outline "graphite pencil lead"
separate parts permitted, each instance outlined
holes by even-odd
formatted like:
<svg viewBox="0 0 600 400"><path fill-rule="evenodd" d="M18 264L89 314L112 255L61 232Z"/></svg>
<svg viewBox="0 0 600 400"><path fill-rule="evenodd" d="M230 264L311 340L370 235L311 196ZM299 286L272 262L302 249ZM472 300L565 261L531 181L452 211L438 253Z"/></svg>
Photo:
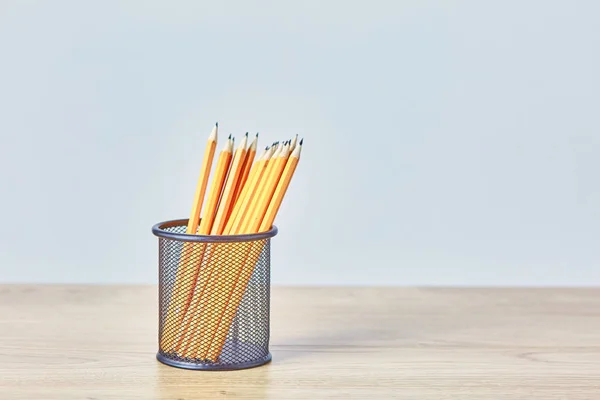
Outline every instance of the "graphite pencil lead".
<svg viewBox="0 0 600 400"><path fill-rule="evenodd" d="M303 143L303 138L302 138L299 143L301 146Z"/></svg>

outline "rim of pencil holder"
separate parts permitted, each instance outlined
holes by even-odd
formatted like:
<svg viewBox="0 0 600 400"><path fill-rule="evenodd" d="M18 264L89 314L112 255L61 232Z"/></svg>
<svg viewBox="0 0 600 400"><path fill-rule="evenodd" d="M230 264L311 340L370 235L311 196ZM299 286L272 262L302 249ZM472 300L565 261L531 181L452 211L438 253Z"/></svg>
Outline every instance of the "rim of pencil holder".
<svg viewBox="0 0 600 400"><path fill-rule="evenodd" d="M264 232L249 234L225 235L204 235L181 233L167 231L164 229L183 226L187 226L189 219L178 219L174 220L164 221L156 224L152 227L152 231L155 236L177 241L190 242L215 243L230 243L256 241L271 238L277 235L278 229L274 224L270 230Z"/></svg>
<svg viewBox="0 0 600 400"><path fill-rule="evenodd" d="M156 357L158 361L169 366L193 370L236 370L257 367L270 362L272 358L269 348L270 324L270 239L278 233L277 227L273 225L270 230L254 234L224 235L218 236L185 234L188 219L177 219L157 223L152 228L153 234L159 238L159 281L159 347ZM220 341L223 357L207 359L191 355L199 352L172 350L171 345L163 346L163 340L173 344L172 328L164 327L178 327L185 318L173 325L165 313L169 313L175 284L174 277L177 273L182 243L188 242L216 246L230 246L234 249L241 249L236 245L246 242L266 243L268 249L254 255L261 258L247 277L252 276L253 285L238 292L241 301L238 305L238 312L228 314L234 318L226 324L231 330L223 330ZM226 268L224 274L229 274L230 265L226 262L220 266ZM213 313L212 305L200 312ZM190 318L194 321L198 312ZM198 301L199 304L211 304ZM187 346L192 346L188 340ZM211 329L212 325L205 325Z"/></svg>

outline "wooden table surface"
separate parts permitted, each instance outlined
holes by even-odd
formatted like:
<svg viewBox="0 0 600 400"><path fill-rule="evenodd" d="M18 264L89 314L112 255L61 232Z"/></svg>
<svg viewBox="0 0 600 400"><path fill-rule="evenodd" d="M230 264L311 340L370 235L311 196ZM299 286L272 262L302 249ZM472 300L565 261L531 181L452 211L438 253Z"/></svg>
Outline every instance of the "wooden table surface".
<svg viewBox="0 0 600 400"><path fill-rule="evenodd" d="M157 347L157 291L155 286L15 286L0 286L0 399L217 399L221 398L292 399L354 398L369 399L600 399L600 289L430 289L408 288L274 288L272 294L271 349L274 362L258 368L229 372L188 371L161 365L155 358Z"/></svg>

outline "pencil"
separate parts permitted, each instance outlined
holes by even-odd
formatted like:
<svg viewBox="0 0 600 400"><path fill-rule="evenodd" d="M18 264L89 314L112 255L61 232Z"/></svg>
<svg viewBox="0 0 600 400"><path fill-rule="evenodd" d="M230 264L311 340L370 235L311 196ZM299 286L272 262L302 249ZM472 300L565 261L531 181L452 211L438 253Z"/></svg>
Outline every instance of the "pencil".
<svg viewBox="0 0 600 400"><path fill-rule="evenodd" d="M271 228L282 203L295 171L298 164L303 143L303 138L288 159L281 177L278 182L276 188L265 213L262 219L261 225L259 227L258 232L263 232L267 231Z"/></svg>
<svg viewBox="0 0 600 400"><path fill-rule="evenodd" d="M248 149L244 163L241 175L235 190L233 198L232 205L234 205L239 197L244 186L247 180L256 155L258 136L257 132L254 139L251 143ZM229 218L234 207L232 207L228 216Z"/></svg>
<svg viewBox="0 0 600 400"><path fill-rule="evenodd" d="M241 233L241 227L244 217L248 211L252 200L255 197L261 181L268 167L269 162L277 147L274 145L265 149L265 152L252 169L247 183L243 189L226 227L226 234L236 234Z"/></svg>
<svg viewBox="0 0 600 400"><path fill-rule="evenodd" d="M226 217L230 208L234 190L238 182L246 155L247 136L245 134L235 153L220 199L214 222L210 232L211 235L221 235L225 227ZM208 246L202 257L203 273L197 288L201 288L200 292L195 293L195 297L202 297L205 290L213 290L212 284L205 288L206 284L214 273L216 267L214 262L216 250L220 250L220 246ZM185 315L197 315L197 307L195 303ZM194 325L195 321L187 317L184 321ZM187 331L195 331L195 327L193 326ZM183 339L185 342L185 333Z"/></svg>
<svg viewBox="0 0 600 400"><path fill-rule="evenodd" d="M210 134L206 147L200 174L195 194L191 213L186 231L187 234L196 234L199 223L200 214L206 190L217 143L218 129L218 123L216 123Z"/></svg>
<svg viewBox="0 0 600 400"><path fill-rule="evenodd" d="M267 163L263 178L261 179L254 193L246 210L243 210L243 214L241 216L240 227L238 233L250 233L247 227L251 224L249 216L253 216L255 211L259 201L266 186L265 184L271 177L280 154L284 150L284 145L279 146L278 142L275 151Z"/></svg>
<svg viewBox="0 0 600 400"><path fill-rule="evenodd" d="M246 219L242 233L255 233L259 227L266 209L267 208L287 161L289 154L289 142L286 142L282 147L278 155L278 157L273 160L272 166L260 192L259 196L257 198L249 218Z"/></svg>
<svg viewBox="0 0 600 400"><path fill-rule="evenodd" d="M232 322L246 289L264 245L259 242L255 242L250 244L247 254L234 288L228 288L229 292L229 297L228 302L223 312L209 349L205 357L207 360L214 360L218 359L223 347ZM261 205L266 210L262 216L258 231L265 231L271 228L298 164L302 148L303 140L301 140L294 150L285 166L280 178L277 183L274 193L267 206Z"/></svg>
<svg viewBox="0 0 600 400"><path fill-rule="evenodd" d="M231 280L232 271L224 271L214 268L209 279L201 293L201 297L198 301L199 304L210 304L210 307L204 307L199 310L199 319L201 322L197 327L195 334L196 340L191 344L189 349L185 354L190 357L197 358L202 358L210 346L210 342L215 328L211 325L211 321L217 321L224 301L223 295L227 293L225 284L227 280ZM276 147L275 145L270 148L267 148L252 170L247 184L241 194L238 204L232 215L236 215L238 222L230 220L226 229L225 234L237 234L240 226L249 204L260 184L261 178L265 172L267 165ZM225 259L231 255L225 252L220 252L211 261L216 265L220 265L226 263ZM244 254L244 246L241 244L240 254ZM199 309L189 307L192 312ZM237 266L243 261L239 260ZM232 267L235 268L235 260Z"/></svg>
<svg viewBox="0 0 600 400"><path fill-rule="evenodd" d="M186 230L186 234L196 234L199 222L200 213L204 198L216 147L218 134L218 123L215 123L207 142L197 185L193 201L192 209ZM191 242L184 242L177 275L167 313L166 320L164 327L171 327L183 310L179 309L180 302L178 296L184 296L192 290L193 284L190 280L186 279L193 267L189 261L192 254L196 251L198 246ZM170 349L172 345L172 336L163 334L161 343L162 349Z"/></svg>
<svg viewBox="0 0 600 400"><path fill-rule="evenodd" d="M230 135L224 149L221 151L213 179L207 202L205 211L200 222L199 233L201 235L208 235L212 228L218 204L228 171L231 163L233 146L233 140Z"/></svg>
<svg viewBox="0 0 600 400"><path fill-rule="evenodd" d="M208 235L212 227L218 202L232 158L233 141L230 135L219 156L205 208L200 223L198 235ZM190 280L194 290L190 290L180 313L178 314L179 318L178 341L177 338L172 339L177 341L174 349L179 352L181 347L181 340L190 322L188 316L188 308L198 288L202 288L210 273L210 266L202 264L204 254L207 249L207 244L200 244L197 251L194 254L194 258L190 264L194 265L194 276L185 278Z"/></svg>
<svg viewBox="0 0 600 400"><path fill-rule="evenodd" d="M247 133L243 138L235 154L219 204L214 223L210 233L212 235L222 235L226 222L226 218L229 213L235 189L237 185L246 155Z"/></svg>
<svg viewBox="0 0 600 400"><path fill-rule="evenodd" d="M293 152L297 144L298 134L296 134L292 140L291 142L290 149L290 155Z"/></svg>
<svg viewBox="0 0 600 400"><path fill-rule="evenodd" d="M266 179L264 179L260 193L257 198L252 212L245 215L242 229L242 233L253 233L257 230L281 175L287 161L290 142L286 140L278 153L278 156L271 159L270 167ZM231 279L232 275L238 278L245 261L239 262L228 272L228 276L219 278L218 274L214 281L214 287L218 288L218 292L213 290L213 297L208 299L206 303L211 304L211 313L207 320L209 326L213 329L209 329L209 341L212 341L215 336L218 336L218 329L215 329L227 308L227 304L235 289L237 279ZM241 253L246 255L245 260L253 252L259 254L259 248L253 247L252 244L244 244ZM210 354L210 348L208 353L202 352L198 355L202 358L206 357L210 359L214 358L214 354ZM222 293L229 293L229 297L224 297ZM202 336L203 343L206 341L206 337Z"/></svg>

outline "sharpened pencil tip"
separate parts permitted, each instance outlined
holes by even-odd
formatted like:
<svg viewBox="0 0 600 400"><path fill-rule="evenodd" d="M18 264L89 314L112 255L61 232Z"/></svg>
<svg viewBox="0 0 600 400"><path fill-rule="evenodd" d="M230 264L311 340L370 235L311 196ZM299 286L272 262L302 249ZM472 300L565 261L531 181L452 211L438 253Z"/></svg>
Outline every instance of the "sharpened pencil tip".
<svg viewBox="0 0 600 400"><path fill-rule="evenodd" d="M228 138L229 139L233 138L232 137L231 133Z"/></svg>
<svg viewBox="0 0 600 400"><path fill-rule="evenodd" d="M303 143L303 138L302 138L299 143L301 146Z"/></svg>
<svg viewBox="0 0 600 400"><path fill-rule="evenodd" d="M248 137L248 132L247 133L246 131L245 136Z"/></svg>
<svg viewBox="0 0 600 400"><path fill-rule="evenodd" d="M217 123L216 121L215 126L218 127L218 122Z"/></svg>
<svg viewBox="0 0 600 400"><path fill-rule="evenodd" d="M259 132L257 132L256 135L257 138L259 136Z"/></svg>

